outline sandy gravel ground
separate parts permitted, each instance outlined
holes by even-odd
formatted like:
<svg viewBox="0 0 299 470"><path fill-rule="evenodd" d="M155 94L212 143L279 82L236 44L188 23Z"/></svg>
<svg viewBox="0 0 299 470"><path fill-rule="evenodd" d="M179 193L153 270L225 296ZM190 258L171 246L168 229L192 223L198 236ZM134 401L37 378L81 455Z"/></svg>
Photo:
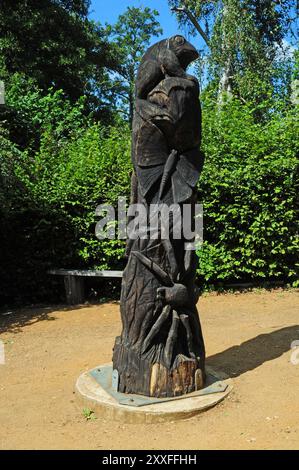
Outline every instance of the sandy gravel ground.
<svg viewBox="0 0 299 470"><path fill-rule="evenodd" d="M229 398L215 408L188 420L165 424L131 425L105 421L100 416L96 419L86 420L74 394L74 384L78 375L83 371L111 360L111 352L115 337L120 331L119 305L115 303L79 307L74 309L61 306L14 311L8 315L0 314L0 339L5 343L6 363L0 366L0 449L299 449L299 365L292 364L290 346L293 340L299 340L299 314L298 291L287 291L277 290L272 292L261 291L243 294L207 295L201 298L199 304L209 364L228 373L233 378L234 389Z"/></svg>

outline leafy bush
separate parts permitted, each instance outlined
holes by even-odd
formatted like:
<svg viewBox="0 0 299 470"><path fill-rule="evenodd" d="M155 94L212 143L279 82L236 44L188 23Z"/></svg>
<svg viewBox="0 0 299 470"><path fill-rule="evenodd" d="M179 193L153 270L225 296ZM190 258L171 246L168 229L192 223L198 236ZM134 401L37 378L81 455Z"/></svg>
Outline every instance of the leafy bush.
<svg viewBox="0 0 299 470"><path fill-rule="evenodd" d="M279 109L269 112L268 121L262 124L255 122L253 116L256 109L242 104L236 100L230 100L220 111L207 97L204 101L203 148L206 155L206 161L199 185L199 196L204 206L204 245L198 253L200 262L198 272L208 282L223 281L239 279L257 281L279 279L294 282L298 274L298 230L296 213L298 188L298 126L297 109L293 108L286 111Z"/></svg>
<svg viewBox="0 0 299 470"><path fill-rule="evenodd" d="M6 104L0 106L0 119L3 125L9 132L10 139L22 149L34 152L39 148L41 136L45 130L50 129L59 142L68 138L71 134L87 125L88 119L84 114L84 106L85 98L81 97L75 104L66 99L62 90L49 89L47 95L40 89L39 89L35 81L19 73L14 73L6 83Z"/></svg>
<svg viewBox="0 0 299 470"><path fill-rule="evenodd" d="M74 107L58 92L51 92L45 97L29 89L28 94L35 93L34 106L32 97L23 98L20 109L28 109L30 126L37 122L38 145L23 150L10 140L10 130L0 126L1 224L0 241L2 249L0 268L1 302L49 300L53 302L62 292L58 279L48 279L47 270L54 267L77 268L122 269L124 265L124 240L98 240L95 236L95 226L98 219L94 211L99 204L110 203L116 208L118 196L129 196L131 167L130 156L130 129L124 124L103 128L82 115L80 102ZM295 108L271 110L263 123L255 122L255 109L236 100L229 101L219 110L207 94L203 99L203 149L206 155L204 169L199 182L199 201L204 205L204 245L198 252L199 257L198 274L203 283L227 282L237 280L264 281L280 279L286 282L295 282L298 274L298 242L296 216L298 187L298 122ZM24 102L32 103L26 107Z"/></svg>

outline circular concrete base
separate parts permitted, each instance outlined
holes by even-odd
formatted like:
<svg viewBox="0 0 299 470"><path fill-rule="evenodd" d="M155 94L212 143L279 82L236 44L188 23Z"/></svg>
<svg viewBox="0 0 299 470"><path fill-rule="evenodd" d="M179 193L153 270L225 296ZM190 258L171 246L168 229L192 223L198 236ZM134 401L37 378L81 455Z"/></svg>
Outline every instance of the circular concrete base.
<svg viewBox="0 0 299 470"><path fill-rule="evenodd" d="M114 398L90 375L91 371L88 371L80 375L76 383L76 394L82 405L94 411L98 417L102 417L106 419L131 423L150 423L170 421L189 418L214 406L225 398L229 394L232 389L232 381L223 374L214 371L207 367L207 373L211 374L223 383L227 385L225 391L198 396L187 396L182 398L136 407L121 404Z"/></svg>

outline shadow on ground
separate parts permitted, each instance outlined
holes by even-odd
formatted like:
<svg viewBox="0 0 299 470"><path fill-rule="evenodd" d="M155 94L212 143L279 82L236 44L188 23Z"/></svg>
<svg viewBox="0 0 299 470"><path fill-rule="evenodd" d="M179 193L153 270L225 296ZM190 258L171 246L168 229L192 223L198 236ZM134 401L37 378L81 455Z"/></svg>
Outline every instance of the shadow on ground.
<svg viewBox="0 0 299 470"><path fill-rule="evenodd" d="M66 312L90 307L96 305L101 305L101 302L94 304L72 305L58 305L46 307L30 307L22 309L7 309L7 311L0 312L0 334L5 333L17 333L21 332L24 327L28 326L41 321L52 321L56 320L56 316L50 315L54 312L64 311ZM110 303L119 303L117 302L111 301ZM108 302L105 300L106 304Z"/></svg>
<svg viewBox="0 0 299 470"><path fill-rule="evenodd" d="M291 349L291 342L299 338L299 325L293 325L268 333L259 335L240 344L227 349L221 352L211 356L207 360L208 365L224 372L233 378L252 370L260 366L264 363L275 359Z"/></svg>
<svg viewBox="0 0 299 470"><path fill-rule="evenodd" d="M299 325L292 325L265 334L261 334L242 343L231 347L221 352L208 357L207 364L212 367L226 373L232 378L237 377L260 366L264 363L275 359L291 349L291 343L295 340L299 340ZM62 311L68 312L77 309L87 308L95 304L87 304L74 306L60 305L45 307L35 307L18 310L12 310L11 313L7 312L0 312L0 333L20 333L24 327L34 324L41 321L55 321L57 316L51 315L55 312ZM119 303L112 301L111 303Z"/></svg>

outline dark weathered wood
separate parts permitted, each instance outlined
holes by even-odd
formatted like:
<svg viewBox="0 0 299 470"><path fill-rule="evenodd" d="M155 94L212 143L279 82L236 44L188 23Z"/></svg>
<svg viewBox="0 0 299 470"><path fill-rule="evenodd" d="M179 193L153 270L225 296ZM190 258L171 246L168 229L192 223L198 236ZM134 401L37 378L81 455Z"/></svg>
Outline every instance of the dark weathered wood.
<svg viewBox="0 0 299 470"><path fill-rule="evenodd" d="M70 275L64 277L64 281L66 294L67 303L71 305L74 305L83 303L84 299L84 282L82 278Z"/></svg>
<svg viewBox="0 0 299 470"><path fill-rule="evenodd" d="M118 371L119 381L118 388L120 392L141 394L159 397L181 395L202 388L205 378L205 349L197 309L198 291L195 284L196 262L195 252L186 250L184 238L176 240L171 231L168 239L164 239L159 228L158 239L128 239L126 251L128 262L123 275L121 302L122 333L116 340L113 353L113 367ZM181 36L177 36L161 41L150 48L142 59L136 79L136 99L132 133L132 159L134 170L132 180L131 203L143 204L149 217L151 204L179 204L180 208L189 203L193 209L196 201L196 185L203 163L203 156L199 149L201 138L201 112L199 98L199 86L197 80L185 72L187 65L198 56L196 49Z"/></svg>

